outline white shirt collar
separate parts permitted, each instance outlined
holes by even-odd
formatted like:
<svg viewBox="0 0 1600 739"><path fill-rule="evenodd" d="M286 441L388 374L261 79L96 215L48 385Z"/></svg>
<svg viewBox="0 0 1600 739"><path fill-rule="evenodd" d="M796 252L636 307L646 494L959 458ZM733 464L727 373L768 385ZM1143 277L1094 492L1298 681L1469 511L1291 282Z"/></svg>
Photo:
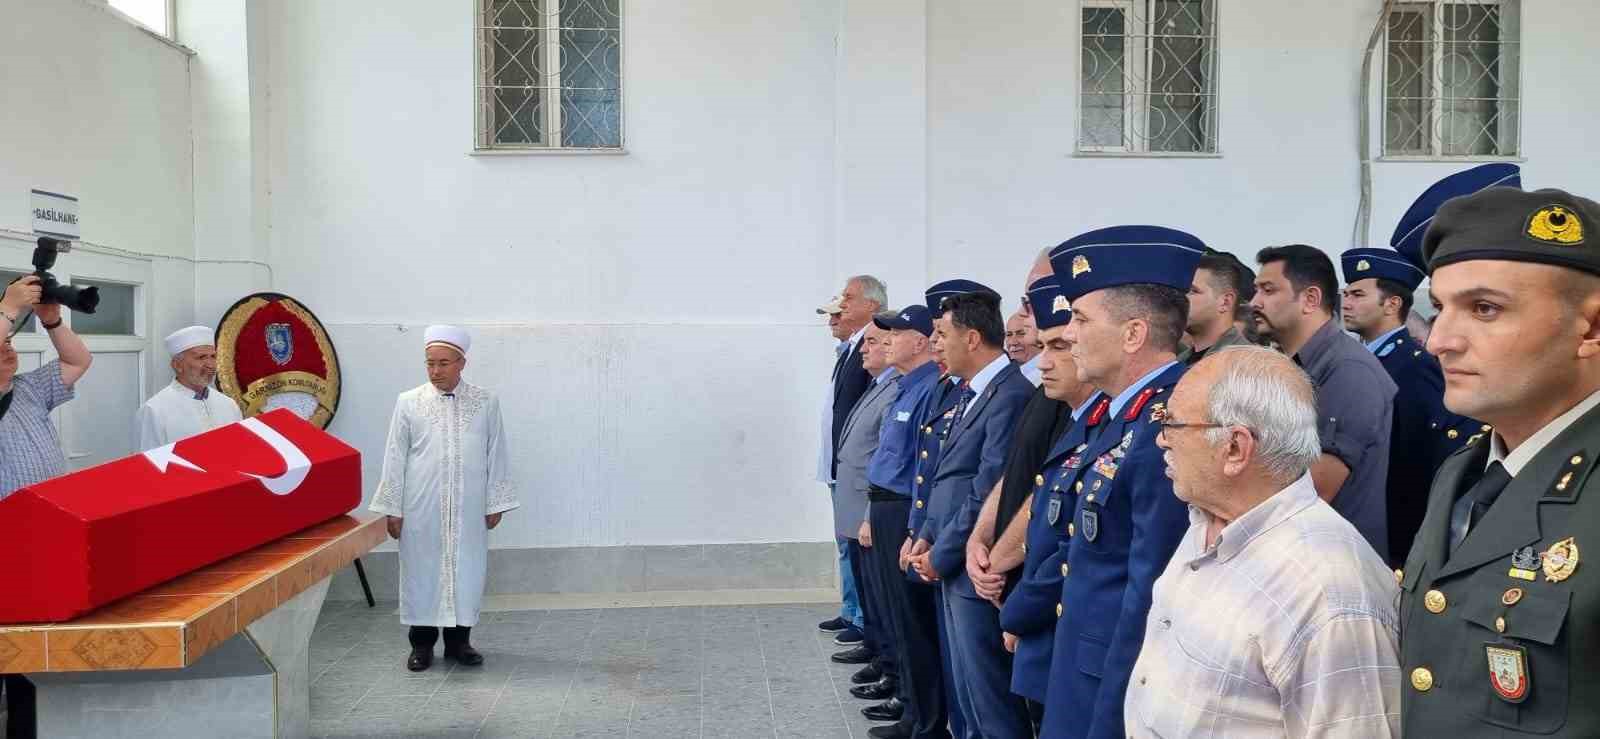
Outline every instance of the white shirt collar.
<svg viewBox="0 0 1600 739"><path fill-rule="evenodd" d="M1600 404L1600 391L1597 391L1566 412L1551 421L1531 436L1515 450L1508 453L1498 431L1491 436L1488 463L1501 462L1509 474L1514 477L1545 447L1581 417Z"/></svg>
<svg viewBox="0 0 1600 739"><path fill-rule="evenodd" d="M986 388L993 380L1011 361L1009 357L1002 352L998 357L980 371L971 379L969 384L974 397L981 395Z"/></svg>
<svg viewBox="0 0 1600 739"><path fill-rule="evenodd" d="M1042 357L1042 352L1028 360L1019 367L1021 372L1036 388L1042 383L1042 372L1038 369L1038 365Z"/></svg>

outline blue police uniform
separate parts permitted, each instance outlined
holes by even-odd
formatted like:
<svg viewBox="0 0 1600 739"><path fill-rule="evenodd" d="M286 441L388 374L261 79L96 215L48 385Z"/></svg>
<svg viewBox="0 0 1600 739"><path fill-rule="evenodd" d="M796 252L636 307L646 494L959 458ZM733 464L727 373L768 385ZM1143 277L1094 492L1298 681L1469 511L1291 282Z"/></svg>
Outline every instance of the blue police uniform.
<svg viewBox="0 0 1600 739"><path fill-rule="evenodd" d="M1048 739L1124 737L1123 704L1131 671L1141 647L1154 584L1189 526L1187 507L1174 496L1162 454L1155 441L1168 396L1187 368L1174 359L1122 389L1111 401L1091 442L1075 453L1077 468L1063 472L1075 496L1072 509L1057 515L1067 521L1067 535L1057 551L1061 579L1041 736ZM1199 239L1179 231L1151 226L1125 226L1086 232L1051 251L1052 267L1066 297L1073 301L1097 290L1131 284L1154 284L1187 291L1205 246Z"/></svg>

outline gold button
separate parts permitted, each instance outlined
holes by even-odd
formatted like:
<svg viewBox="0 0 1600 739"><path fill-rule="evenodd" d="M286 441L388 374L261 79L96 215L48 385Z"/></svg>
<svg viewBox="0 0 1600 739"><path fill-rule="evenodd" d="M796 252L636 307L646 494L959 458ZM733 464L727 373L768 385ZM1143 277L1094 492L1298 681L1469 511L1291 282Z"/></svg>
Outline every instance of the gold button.
<svg viewBox="0 0 1600 739"><path fill-rule="evenodd" d="M932 435L931 434L933 430L931 425L929 426L925 426L924 431L925 435L926 434Z"/></svg>
<svg viewBox="0 0 1600 739"><path fill-rule="evenodd" d="M1058 602L1055 611L1058 618L1062 615L1063 611L1063 607L1061 603Z"/></svg>
<svg viewBox="0 0 1600 739"><path fill-rule="evenodd" d="M1446 434L1447 438L1452 440L1458 438L1459 432L1455 429L1450 429Z"/></svg>
<svg viewBox="0 0 1600 739"><path fill-rule="evenodd" d="M1430 670L1426 668L1420 667L1414 670L1411 674L1411 683L1413 688L1420 692L1428 692L1433 686L1433 677Z"/></svg>
<svg viewBox="0 0 1600 739"><path fill-rule="evenodd" d="M1424 606L1430 613L1437 614L1443 613L1446 609L1447 605L1447 600L1444 594L1438 590L1428 590L1424 597Z"/></svg>
<svg viewBox="0 0 1600 739"><path fill-rule="evenodd" d="M1576 455L1571 458L1570 464L1575 466L1581 464L1584 458L1580 455Z"/></svg>
<svg viewBox="0 0 1600 739"><path fill-rule="evenodd" d="M915 479L916 484L920 485L924 483L924 476L918 475Z"/></svg>
<svg viewBox="0 0 1600 739"><path fill-rule="evenodd" d="M1069 570L1069 563L1061 563L1061 573L1063 577L1068 576Z"/></svg>
<svg viewBox="0 0 1600 739"><path fill-rule="evenodd" d="M1036 487L1043 485L1044 481L1042 474L1040 475L1036 475L1035 481Z"/></svg>
<svg viewBox="0 0 1600 739"><path fill-rule="evenodd" d="M1403 581L1404 574L1402 569L1395 569L1394 574L1396 581L1397 585Z"/></svg>
<svg viewBox="0 0 1600 739"><path fill-rule="evenodd" d="M921 450L920 457L923 459L927 459L929 455L927 450L923 450L922 452Z"/></svg>
<svg viewBox="0 0 1600 739"><path fill-rule="evenodd" d="M1491 431L1493 427L1489 424L1485 424L1481 426L1481 432L1486 433Z"/></svg>
<svg viewBox="0 0 1600 739"><path fill-rule="evenodd" d="M1497 617L1495 623L1495 630L1499 633L1504 633L1506 629L1506 622L1504 617Z"/></svg>
<svg viewBox="0 0 1600 739"><path fill-rule="evenodd" d="M1501 601L1503 605L1510 606L1517 604L1521 599L1523 595L1523 591L1519 588L1509 588L1503 595Z"/></svg>
<svg viewBox="0 0 1600 739"><path fill-rule="evenodd" d="M1092 503L1095 501L1095 495L1092 493L1087 496L1087 502Z"/></svg>
<svg viewBox="0 0 1600 739"><path fill-rule="evenodd" d="M1073 537L1075 534L1075 523L1069 522L1068 532L1069 538Z"/></svg>
<svg viewBox="0 0 1600 739"><path fill-rule="evenodd" d="M918 509L922 509L924 506L924 501L918 499L915 503L915 507Z"/></svg>

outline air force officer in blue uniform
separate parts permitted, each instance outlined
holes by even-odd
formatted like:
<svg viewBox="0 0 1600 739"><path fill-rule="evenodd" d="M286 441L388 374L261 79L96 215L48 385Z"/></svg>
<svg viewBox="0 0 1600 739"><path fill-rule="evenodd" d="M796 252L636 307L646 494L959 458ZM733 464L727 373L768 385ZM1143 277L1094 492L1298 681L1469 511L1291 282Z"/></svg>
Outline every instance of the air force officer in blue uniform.
<svg viewBox="0 0 1600 739"><path fill-rule="evenodd" d="M1090 382L1111 401L1080 452L1077 447L1057 480L1074 494L1073 507L1056 518L1067 526L1060 568L1062 581L1041 736L1049 739L1088 737L1108 739L1124 737L1123 704L1130 674L1141 647L1154 584L1188 527L1187 507L1174 496L1160 449L1154 444L1166 399L1186 368L1176 359L1189 308L1186 294L1206 245L1188 233L1152 226L1122 226L1088 232L1063 243L1051 253L1052 267L1074 314L1066 332L1080 380Z"/></svg>

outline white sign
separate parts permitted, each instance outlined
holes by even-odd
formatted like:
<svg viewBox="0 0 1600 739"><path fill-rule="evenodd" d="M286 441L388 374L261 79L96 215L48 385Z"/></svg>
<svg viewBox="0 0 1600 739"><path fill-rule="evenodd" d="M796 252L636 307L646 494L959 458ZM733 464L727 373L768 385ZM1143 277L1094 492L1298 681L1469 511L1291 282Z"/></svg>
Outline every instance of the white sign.
<svg viewBox="0 0 1600 739"><path fill-rule="evenodd" d="M33 231L40 235L50 236L69 241L80 240L79 213L79 203L77 198L71 196L33 189L30 203L32 214Z"/></svg>

